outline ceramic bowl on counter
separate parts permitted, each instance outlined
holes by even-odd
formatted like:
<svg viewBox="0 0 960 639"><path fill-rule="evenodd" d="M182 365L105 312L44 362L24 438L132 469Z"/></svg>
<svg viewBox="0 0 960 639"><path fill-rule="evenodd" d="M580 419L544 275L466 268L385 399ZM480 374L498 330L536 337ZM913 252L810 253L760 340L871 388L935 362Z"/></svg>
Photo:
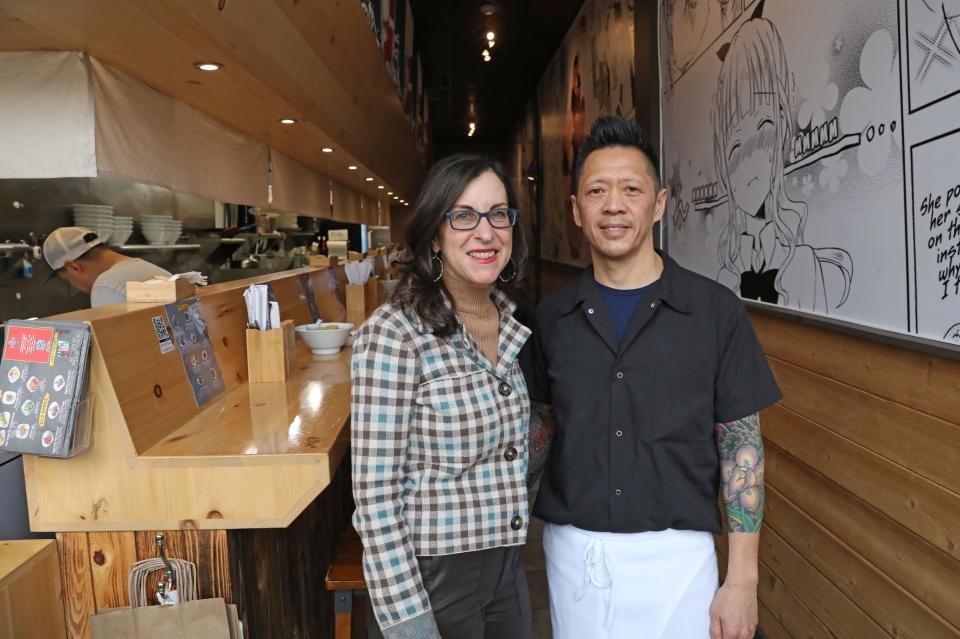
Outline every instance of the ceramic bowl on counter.
<svg viewBox="0 0 960 639"><path fill-rule="evenodd" d="M352 323L330 322L318 322L318 323L295 326L295 331L307 345L313 354L320 355L332 355L337 354L345 343L353 327Z"/></svg>

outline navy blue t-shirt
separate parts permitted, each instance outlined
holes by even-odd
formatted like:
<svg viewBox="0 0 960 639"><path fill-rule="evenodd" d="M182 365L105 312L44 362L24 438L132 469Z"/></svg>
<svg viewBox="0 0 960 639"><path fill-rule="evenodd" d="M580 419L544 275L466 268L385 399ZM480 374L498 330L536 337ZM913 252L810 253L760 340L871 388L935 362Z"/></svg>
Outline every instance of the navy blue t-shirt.
<svg viewBox="0 0 960 639"><path fill-rule="evenodd" d="M611 288L594 281L609 310L618 338L618 343L623 341L635 310L646 295L657 282L652 283L642 288L625 290Z"/></svg>

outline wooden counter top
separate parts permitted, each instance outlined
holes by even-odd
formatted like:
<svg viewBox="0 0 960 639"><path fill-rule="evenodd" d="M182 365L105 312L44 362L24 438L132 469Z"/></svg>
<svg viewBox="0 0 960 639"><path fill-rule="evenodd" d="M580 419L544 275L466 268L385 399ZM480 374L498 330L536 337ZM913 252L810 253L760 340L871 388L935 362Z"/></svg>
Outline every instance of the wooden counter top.
<svg viewBox="0 0 960 639"><path fill-rule="evenodd" d="M178 353L160 350L152 319L164 313L162 305L121 304L66 315L91 322L90 391L93 395L93 446L70 461L23 456L31 527L35 531L86 531L260 528L287 526L328 485L348 447L350 398L349 347L332 357L314 357L298 338L295 370L284 383L252 384L247 383L244 288L251 283L269 281L283 317L301 325L311 320L302 280L309 279L322 318L341 322L345 314L340 272L309 268L202 288L197 298L223 378L226 391L198 407Z"/></svg>
<svg viewBox="0 0 960 639"><path fill-rule="evenodd" d="M51 554L56 555L56 542L50 539L27 539L23 540L10 540L0 541L0 590L7 587L22 574L30 570L33 564L43 560L47 556Z"/></svg>
<svg viewBox="0 0 960 639"><path fill-rule="evenodd" d="M291 463L290 455L312 456L328 453L337 442L350 413L350 350L347 346L336 356L314 356L298 338L296 368L285 383L243 384L213 401L198 415L139 456L139 462L159 462L164 465L175 463L241 463L255 458L266 463Z"/></svg>

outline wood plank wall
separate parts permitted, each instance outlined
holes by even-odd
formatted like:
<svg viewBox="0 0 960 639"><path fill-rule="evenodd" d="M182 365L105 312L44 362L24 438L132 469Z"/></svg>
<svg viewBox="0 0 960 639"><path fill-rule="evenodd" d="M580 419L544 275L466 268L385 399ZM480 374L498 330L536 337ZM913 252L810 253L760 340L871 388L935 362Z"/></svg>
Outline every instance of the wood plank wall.
<svg viewBox="0 0 960 639"><path fill-rule="evenodd" d="M784 394L782 402L764 412L761 422L766 446L766 515L761 547L761 614L764 632L771 639L807 637L960 637L960 361L933 356L754 312L751 318Z"/></svg>

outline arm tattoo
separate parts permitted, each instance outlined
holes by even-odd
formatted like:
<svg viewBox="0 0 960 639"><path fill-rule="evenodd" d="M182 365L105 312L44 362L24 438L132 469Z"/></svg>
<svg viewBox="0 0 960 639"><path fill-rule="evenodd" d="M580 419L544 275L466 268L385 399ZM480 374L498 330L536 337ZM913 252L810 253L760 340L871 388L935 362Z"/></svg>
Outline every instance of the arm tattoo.
<svg viewBox="0 0 960 639"><path fill-rule="evenodd" d="M764 454L758 413L735 421L716 424L715 431L721 466L721 489L727 520L727 532L759 532L762 522L764 506Z"/></svg>
<svg viewBox="0 0 960 639"><path fill-rule="evenodd" d="M551 405L535 402L531 403L531 416L529 426L529 462L527 470L527 487L531 487L539 478L546 465L547 460L556 428L555 414Z"/></svg>

